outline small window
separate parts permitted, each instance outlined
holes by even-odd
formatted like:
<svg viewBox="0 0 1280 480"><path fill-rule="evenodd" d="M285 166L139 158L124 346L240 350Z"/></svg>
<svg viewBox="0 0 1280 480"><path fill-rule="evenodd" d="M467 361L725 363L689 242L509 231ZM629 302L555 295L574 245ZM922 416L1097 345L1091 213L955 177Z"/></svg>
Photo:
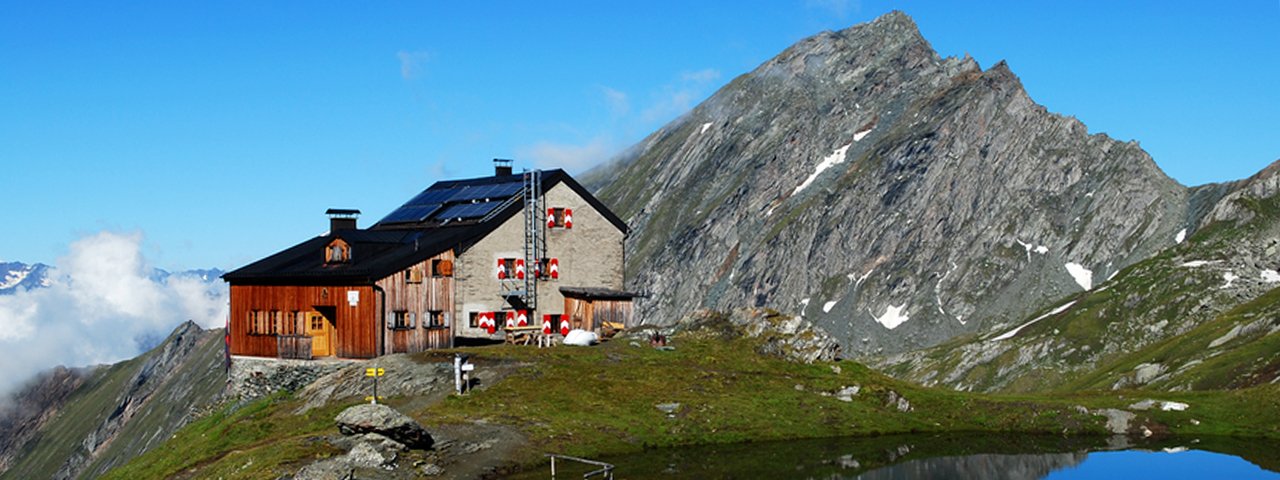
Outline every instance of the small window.
<svg viewBox="0 0 1280 480"><path fill-rule="evenodd" d="M258 335L258 330L256 324L255 311L248 311L246 318L246 331L247 335Z"/></svg>
<svg viewBox="0 0 1280 480"><path fill-rule="evenodd" d="M498 279L512 279L516 278L516 258L502 258L498 260L496 274Z"/></svg>
<svg viewBox="0 0 1280 480"><path fill-rule="evenodd" d="M351 251L350 246L340 239L336 239L326 248L326 263L345 263L350 261L351 255Z"/></svg>
<svg viewBox="0 0 1280 480"><path fill-rule="evenodd" d="M469 312L469 316L468 327L471 328L479 328L479 312L471 311L473 312Z"/></svg>
<svg viewBox="0 0 1280 480"><path fill-rule="evenodd" d="M411 267L405 271L405 275L406 283L413 284L419 284L423 282L423 274L422 270L416 267Z"/></svg>
<svg viewBox="0 0 1280 480"><path fill-rule="evenodd" d="M401 311L394 311L393 320L389 327L393 329L411 329L415 327L416 314L413 312Z"/></svg>
<svg viewBox="0 0 1280 480"><path fill-rule="evenodd" d="M255 320L257 331L259 335L265 335L267 332L267 318L268 312L259 310L255 312Z"/></svg>
<svg viewBox="0 0 1280 480"><path fill-rule="evenodd" d="M445 259L433 259L431 263L431 271L433 277L449 277L453 276L453 262Z"/></svg>
<svg viewBox="0 0 1280 480"><path fill-rule="evenodd" d="M563 228L568 229L572 228L573 221L572 218L572 209L558 207L556 208L549 208L548 213L547 224L548 228Z"/></svg>
<svg viewBox="0 0 1280 480"><path fill-rule="evenodd" d="M314 331L318 331L323 330L324 326L323 321L324 323L323 317L316 315L311 318L310 323L310 329Z"/></svg>
<svg viewBox="0 0 1280 480"><path fill-rule="evenodd" d="M540 258L535 270L537 278L545 280L550 279L559 279L560 273L560 266L557 258Z"/></svg>
<svg viewBox="0 0 1280 480"><path fill-rule="evenodd" d="M289 318L292 330L291 333L295 335L301 335L305 329L305 316L303 312L294 310L296 311L292 311Z"/></svg>
<svg viewBox="0 0 1280 480"><path fill-rule="evenodd" d="M446 322L442 311L429 311L423 313L424 327L431 329L447 328L448 326Z"/></svg>

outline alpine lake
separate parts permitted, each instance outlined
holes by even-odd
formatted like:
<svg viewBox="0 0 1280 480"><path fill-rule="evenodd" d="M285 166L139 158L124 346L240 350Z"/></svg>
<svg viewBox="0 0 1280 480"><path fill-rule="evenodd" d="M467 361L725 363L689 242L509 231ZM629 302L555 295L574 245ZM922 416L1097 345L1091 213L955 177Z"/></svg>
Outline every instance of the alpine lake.
<svg viewBox="0 0 1280 480"><path fill-rule="evenodd" d="M613 465L613 479L933 479L1107 479L1118 478L1193 479L1214 478L1227 479L1280 478L1280 441L1222 437L1170 438L1137 440L1127 437L1072 437L1008 434L917 434L797 440L655 449L629 455L592 459ZM575 479L602 468L561 458L555 461L555 478ZM520 479L552 478L550 463L509 477ZM588 478L610 478L601 473Z"/></svg>

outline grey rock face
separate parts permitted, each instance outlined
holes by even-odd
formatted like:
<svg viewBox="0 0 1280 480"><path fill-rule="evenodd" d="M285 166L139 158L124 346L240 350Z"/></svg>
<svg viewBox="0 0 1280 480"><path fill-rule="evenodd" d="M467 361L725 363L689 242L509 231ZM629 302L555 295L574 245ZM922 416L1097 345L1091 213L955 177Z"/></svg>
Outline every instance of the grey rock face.
<svg viewBox="0 0 1280 480"><path fill-rule="evenodd" d="M667 336L681 332L703 329L719 329L723 335L763 339L759 353L803 363L824 362L834 361L840 357L840 345L822 329L802 318L763 309L748 308L735 310L727 313L708 310L696 311L667 326L635 329L624 334L628 338L645 338L655 330Z"/></svg>
<svg viewBox="0 0 1280 480"><path fill-rule="evenodd" d="M996 323L1018 320L1054 299L1085 288L1173 243L1176 231L1194 228L1206 209L1190 211L1188 190L1163 174L1139 146L1090 133L1078 120L1049 113L1030 99L1017 78L1003 62L983 71L973 59L939 58L905 14L891 13L871 23L809 37L729 84L697 108L641 141L627 156L595 173L600 196L629 222L628 288L653 294L638 304L638 314L646 324L671 324L696 308L768 307L803 316L837 337L846 352L857 355L893 352L925 346Z"/></svg>
<svg viewBox="0 0 1280 480"><path fill-rule="evenodd" d="M386 405L362 404L347 408L335 418L339 431L345 435L378 434L411 448L430 449L434 442L431 436L418 422Z"/></svg>

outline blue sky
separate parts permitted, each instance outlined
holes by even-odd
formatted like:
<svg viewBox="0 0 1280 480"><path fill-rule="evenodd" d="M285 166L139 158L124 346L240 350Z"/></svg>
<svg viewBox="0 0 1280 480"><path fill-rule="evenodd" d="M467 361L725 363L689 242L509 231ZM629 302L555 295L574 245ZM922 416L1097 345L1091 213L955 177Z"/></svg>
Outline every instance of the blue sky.
<svg viewBox="0 0 1280 480"><path fill-rule="evenodd" d="M143 235L146 258L162 268L234 268L326 230L326 207L360 208L367 226L435 180L487 174L493 157L515 158L518 166L566 167L574 173L608 158L790 45L821 30L845 28L899 8L913 17L932 46L945 56L973 55L984 68L1006 58L1035 101L1121 140L1136 139L1172 177L1188 185L1246 177L1280 157L1280 2L944 2L812 1L776 2L384 2L2 2L0 8L0 184L7 205L0 260L53 263L75 240L106 231Z"/></svg>

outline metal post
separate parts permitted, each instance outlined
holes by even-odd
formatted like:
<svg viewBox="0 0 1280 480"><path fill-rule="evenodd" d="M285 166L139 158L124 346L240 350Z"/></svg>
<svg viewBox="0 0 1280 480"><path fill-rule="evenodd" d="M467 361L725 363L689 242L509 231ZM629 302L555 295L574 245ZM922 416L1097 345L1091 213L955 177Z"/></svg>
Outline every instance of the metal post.
<svg viewBox="0 0 1280 480"><path fill-rule="evenodd" d="M462 393L462 381L461 362L461 358L460 354L455 353L454 358L454 368L455 386L455 390L460 396Z"/></svg>

